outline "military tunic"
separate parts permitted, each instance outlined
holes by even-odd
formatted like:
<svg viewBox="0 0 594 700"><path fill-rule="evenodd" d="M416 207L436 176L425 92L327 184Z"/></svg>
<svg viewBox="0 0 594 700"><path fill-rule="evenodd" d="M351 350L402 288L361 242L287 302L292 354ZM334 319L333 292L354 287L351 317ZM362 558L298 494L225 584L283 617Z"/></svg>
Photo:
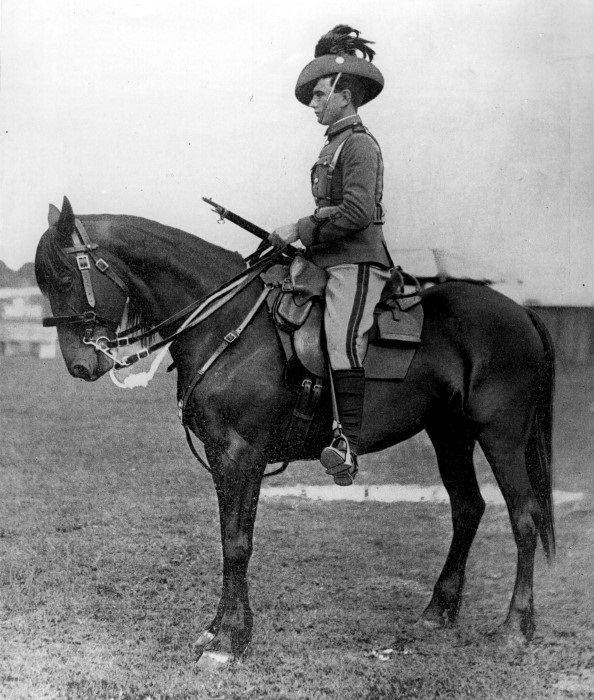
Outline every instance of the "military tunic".
<svg viewBox="0 0 594 700"><path fill-rule="evenodd" d="M317 206L315 215L300 219L297 224L299 236L312 260L328 272L324 321L328 352L333 370L359 369L362 365L367 347L368 332L373 324L373 312L388 278L392 263L383 235L383 210L382 203L383 181L383 163L379 145L363 126L359 115L353 115L331 124L326 133L328 140L312 169L311 178L312 190Z"/></svg>
<svg viewBox="0 0 594 700"><path fill-rule="evenodd" d="M352 264L367 263L389 269L393 264L387 249L382 230L383 216L382 200L383 186L383 161L379 146L362 124L361 118L356 114L331 124L326 133L328 140L312 169L311 177L312 191L317 207L315 214L298 220L299 237L314 262L323 268L346 263ZM339 156L334 164L334 157L339 148Z"/></svg>

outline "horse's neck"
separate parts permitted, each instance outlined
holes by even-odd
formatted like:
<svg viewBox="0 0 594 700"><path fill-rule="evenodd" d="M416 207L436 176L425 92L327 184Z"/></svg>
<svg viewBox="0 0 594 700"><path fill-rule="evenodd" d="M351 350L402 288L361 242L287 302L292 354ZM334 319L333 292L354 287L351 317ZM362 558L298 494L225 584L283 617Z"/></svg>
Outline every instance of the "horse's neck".
<svg viewBox="0 0 594 700"><path fill-rule="evenodd" d="M93 228L101 243L124 265L123 271L131 288L131 294L136 297L154 323L159 323L194 300L201 297L235 275L245 267L240 256L185 232L140 218L123 216L90 218L82 224Z"/></svg>

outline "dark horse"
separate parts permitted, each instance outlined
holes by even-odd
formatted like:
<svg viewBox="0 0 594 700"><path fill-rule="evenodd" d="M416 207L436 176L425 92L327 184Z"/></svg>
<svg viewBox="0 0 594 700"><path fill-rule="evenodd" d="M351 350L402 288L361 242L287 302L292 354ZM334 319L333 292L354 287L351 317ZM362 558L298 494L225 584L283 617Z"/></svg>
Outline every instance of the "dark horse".
<svg viewBox="0 0 594 700"><path fill-rule="evenodd" d="M453 535L447 559L421 620L430 625L451 625L458 615L468 554L485 507L475 476L472 453L477 442L482 447L505 498L518 551L516 580L507 617L495 633L507 642L530 639L534 633L533 586L534 557L539 534L549 560L555 551L551 478L551 435L554 359L550 338L537 316L484 285L450 281L422 292L425 317L422 343L404 381L370 381L366 393L361 452L376 452L426 430L436 451L440 473L451 500ZM240 656L250 641L253 617L248 598L247 572L260 487L267 463L296 458L278 451L280 433L294 407L295 395L283 384L284 357L266 308L259 310L243 337L216 361L193 392L188 408L190 428L204 444L218 498L224 563L222 593L215 618L201 634L195 646L204 664L224 663ZM86 284L92 283L97 317L92 325L57 320L60 347L70 375L95 382L112 367L112 360L87 342L102 336L114 337L113 319L120 320L127 293L148 324L158 324L245 269L241 256L186 233L141 218L119 215L89 215L79 217L95 252L116 276L118 284L91 261ZM49 297L54 315L79 318L89 309L88 294L74 256L85 246L76 238L74 213L66 197L61 212L50 206L50 227L40 240L35 261L38 285ZM257 278L236 297L171 345L181 395L228 331L238 325L263 290ZM311 445L312 458L321 445ZM176 319L166 332L180 326Z"/></svg>

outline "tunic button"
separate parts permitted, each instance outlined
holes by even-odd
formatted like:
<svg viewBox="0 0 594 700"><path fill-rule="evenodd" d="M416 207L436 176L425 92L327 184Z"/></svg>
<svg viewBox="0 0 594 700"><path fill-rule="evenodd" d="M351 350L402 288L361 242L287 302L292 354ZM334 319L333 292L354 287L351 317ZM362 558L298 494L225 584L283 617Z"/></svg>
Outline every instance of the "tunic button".
<svg viewBox="0 0 594 700"><path fill-rule="evenodd" d="M314 179L314 184L317 184L319 180L318 176L317 178L316 176Z"/></svg>

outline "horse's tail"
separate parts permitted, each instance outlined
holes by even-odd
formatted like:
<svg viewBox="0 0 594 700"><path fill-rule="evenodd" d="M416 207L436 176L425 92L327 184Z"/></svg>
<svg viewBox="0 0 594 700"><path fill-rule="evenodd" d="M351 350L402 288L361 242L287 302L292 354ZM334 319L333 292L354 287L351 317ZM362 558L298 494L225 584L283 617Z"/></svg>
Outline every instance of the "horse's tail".
<svg viewBox="0 0 594 700"><path fill-rule="evenodd" d="M544 350L544 369L540 379L538 401L532 428L525 454L529 479L538 501L541 511L539 526L540 536L547 558L551 563L555 554L555 533L552 489L553 475L552 446L553 403L555 384L555 353L552 338L542 319L533 310L527 309L530 318L541 339Z"/></svg>

